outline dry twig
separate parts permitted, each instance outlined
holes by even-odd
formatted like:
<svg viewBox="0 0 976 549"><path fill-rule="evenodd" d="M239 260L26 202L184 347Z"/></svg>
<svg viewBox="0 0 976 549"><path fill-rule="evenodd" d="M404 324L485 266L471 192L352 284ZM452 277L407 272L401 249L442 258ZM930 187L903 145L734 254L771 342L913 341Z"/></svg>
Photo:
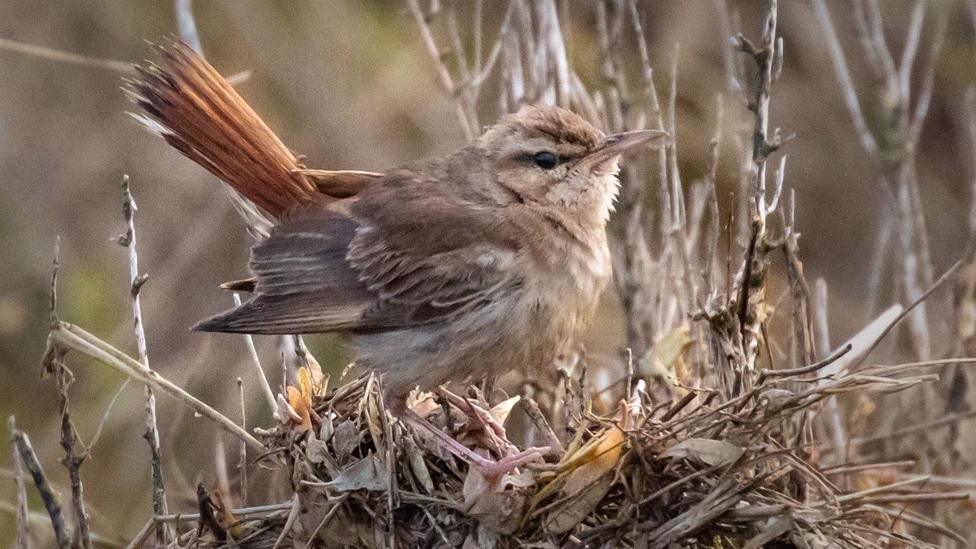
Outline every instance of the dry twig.
<svg viewBox="0 0 976 549"><path fill-rule="evenodd" d="M23 476L23 465L13 433L17 432L15 417L11 415L8 419L8 428L11 435L11 441L13 472L16 494L16 548L21 549L30 549L31 543L29 524L29 510L26 489Z"/></svg>
<svg viewBox="0 0 976 549"><path fill-rule="evenodd" d="M134 379L159 391L166 393L180 401L195 412L213 421L221 428L242 440L255 450L263 451L267 448L259 441L225 416L187 392L155 371L146 367L141 363L81 328L62 321L50 332L48 345L62 345L67 348L76 350L93 358L105 365L109 366Z"/></svg>
<svg viewBox="0 0 976 549"><path fill-rule="evenodd" d="M140 292L142 287L148 280L148 275L139 273L134 215L137 208L130 189L128 175L123 175L122 182L123 205L122 210L126 225L126 233L118 238L118 243L128 249L130 290L135 335L139 361L147 372L149 367L145 333L140 301ZM146 428L144 437L149 446L150 452L152 495L154 514L162 515L168 512L165 489L163 483L159 434L157 425L156 400L151 386L147 384L145 388L145 396ZM166 545L168 536L166 530L161 528L157 530L156 541L158 545Z"/></svg>
<svg viewBox="0 0 976 549"><path fill-rule="evenodd" d="M54 532L56 541L59 547L66 548L71 546L71 535L63 518L60 497L53 490L31 444L29 437L23 432L15 429L12 433L13 443L20 456L20 460L31 476L47 512Z"/></svg>

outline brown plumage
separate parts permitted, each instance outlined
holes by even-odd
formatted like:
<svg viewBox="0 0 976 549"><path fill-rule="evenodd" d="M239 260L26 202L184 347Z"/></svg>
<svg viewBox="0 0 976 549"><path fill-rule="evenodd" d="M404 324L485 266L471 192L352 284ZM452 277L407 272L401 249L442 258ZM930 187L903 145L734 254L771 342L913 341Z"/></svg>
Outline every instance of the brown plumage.
<svg viewBox="0 0 976 549"><path fill-rule="evenodd" d="M241 306L200 323L195 329L208 331L277 334L338 331L351 337L359 363L383 373L387 393L399 402L413 388L498 374L513 367L544 368L570 344L591 316L611 273L605 226L618 188L617 161L621 153L662 133L646 131L606 136L575 114L555 107L528 106L504 118L473 143L448 156L420 161L385 173L307 170L211 66L182 43L161 48L162 62L142 70L129 88L143 111L143 121L184 154L219 177L274 220L268 236L252 249L253 297ZM251 281L236 281L232 288L248 288Z"/></svg>

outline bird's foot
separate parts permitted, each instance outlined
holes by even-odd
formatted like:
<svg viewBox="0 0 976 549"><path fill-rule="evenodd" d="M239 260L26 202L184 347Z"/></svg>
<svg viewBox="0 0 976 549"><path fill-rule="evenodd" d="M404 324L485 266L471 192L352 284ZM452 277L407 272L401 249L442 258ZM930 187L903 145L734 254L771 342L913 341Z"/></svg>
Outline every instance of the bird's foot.
<svg viewBox="0 0 976 549"><path fill-rule="evenodd" d="M463 412L467 417L470 425L478 426L487 434L497 450L501 453L506 453L515 447L508 440L505 428L492 416L490 412L468 399L455 394L441 387L437 390L440 396Z"/></svg>
<svg viewBox="0 0 976 549"><path fill-rule="evenodd" d="M545 455L550 454L551 447L533 447L497 460L481 457L480 462L471 464L480 469L481 474L486 478L495 480L500 479L505 475L513 472L518 468L535 461L542 461Z"/></svg>

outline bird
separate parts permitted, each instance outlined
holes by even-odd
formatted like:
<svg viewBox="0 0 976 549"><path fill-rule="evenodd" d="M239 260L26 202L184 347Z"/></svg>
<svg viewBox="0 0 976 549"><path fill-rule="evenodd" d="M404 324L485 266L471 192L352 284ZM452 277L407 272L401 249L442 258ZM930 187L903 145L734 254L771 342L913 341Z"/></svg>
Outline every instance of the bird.
<svg viewBox="0 0 976 549"><path fill-rule="evenodd" d="M382 172L307 169L222 76L205 59L181 41L158 46L160 60L141 67L124 87L141 111L134 115L147 127L232 188L239 208L250 218L258 240L251 250L249 265L253 278L224 284L225 288L252 292L249 301L198 323L195 331L255 334L341 333L349 338L358 364L381 375L385 401L394 413L404 412L410 390L493 377L515 368L541 373L570 348L595 313L599 298L612 276L607 226L619 188L619 160L623 154L666 134L656 130L638 130L608 135L576 114L556 106L528 104L504 116L476 139L451 153L414 162ZM471 459L477 460L446 437L445 443Z"/></svg>

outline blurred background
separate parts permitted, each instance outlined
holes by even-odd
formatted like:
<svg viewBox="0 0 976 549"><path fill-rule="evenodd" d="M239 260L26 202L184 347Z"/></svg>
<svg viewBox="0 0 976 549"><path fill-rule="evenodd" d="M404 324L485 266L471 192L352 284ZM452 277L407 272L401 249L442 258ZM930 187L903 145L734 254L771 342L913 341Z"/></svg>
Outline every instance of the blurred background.
<svg viewBox="0 0 976 549"><path fill-rule="evenodd" d="M29 433L56 487L66 493L67 480L61 467L55 387L39 377L48 323L48 291L55 238L61 235L60 316L134 355L126 250L112 240L123 231L120 180L127 173L139 208L136 219L141 270L151 276L141 292L150 366L234 419L239 417L236 378L244 378L249 426L270 423L270 411L260 395L241 336L190 333L192 323L231 306L231 297L216 287L220 281L245 277L248 237L219 182L133 122L120 86L123 73L108 66L64 62L25 53L7 42L0 50L0 357L0 416L16 415L18 426ZM452 151L464 141L452 98L442 90L411 15L397 1L272 2L217 0L193 5L207 59L225 75L250 71L238 90L293 150L305 155L308 167L381 171L417 158ZM876 304L866 299L875 244L887 210L878 163L864 152L848 114L811 3L791 0L780 5L780 33L784 37L785 67L772 95L771 123L797 136L788 146L787 187L795 189L801 252L808 278L827 281L832 342L844 341L898 296L883 289ZM963 2L931 2L934 8L951 10L945 43L936 61L931 106L918 144L917 169L935 273L941 273L966 252L974 163L963 105L965 87L976 83L976 45L970 14ZM730 43L720 24L718 1L640 2L656 84L663 93L675 44L679 42L677 115L679 163L688 181L705 173L714 119L715 95L725 89L723 58ZM64 51L94 59L135 63L153 55L146 44L177 33L171 2L70 1L53 3L7 0L0 7L0 39ZM91 458L82 468L95 531L114 540L129 537L151 516L147 451L143 435L143 391L133 383L121 397ZM158 397L164 471L171 510L193 511L197 481L214 482L216 442L210 426L167 397ZM123 377L81 357L68 357L77 381L72 388L74 420L85 439L90 436ZM580 74L595 80L599 65L593 3L570 1L570 57ZM615 362L625 338L616 301L610 295L585 342L593 363ZM854 77L868 71L847 1L828 2ZM949 291L939 291L928 305L936 355L945 354L953 324ZM891 49L900 53L910 16L907 1L881 2ZM309 344L323 366L335 372L345 364L347 353L335 338L314 338ZM758 36L765 2L730 2L746 36ZM274 339L258 338L263 363L274 371L280 361ZM720 189L737 177L737 163L723 156L719 171ZM867 79L858 81L869 121L878 109ZM14 516L0 508L0 543L11 538ZM251 503L276 501L272 485L252 492ZM13 500L13 484L0 474L0 503ZM486 34L490 37L501 14L486 8ZM236 463L236 440L227 439L227 462ZM0 472L9 473L9 452L2 452ZM924 32L920 56L928 50Z"/></svg>

